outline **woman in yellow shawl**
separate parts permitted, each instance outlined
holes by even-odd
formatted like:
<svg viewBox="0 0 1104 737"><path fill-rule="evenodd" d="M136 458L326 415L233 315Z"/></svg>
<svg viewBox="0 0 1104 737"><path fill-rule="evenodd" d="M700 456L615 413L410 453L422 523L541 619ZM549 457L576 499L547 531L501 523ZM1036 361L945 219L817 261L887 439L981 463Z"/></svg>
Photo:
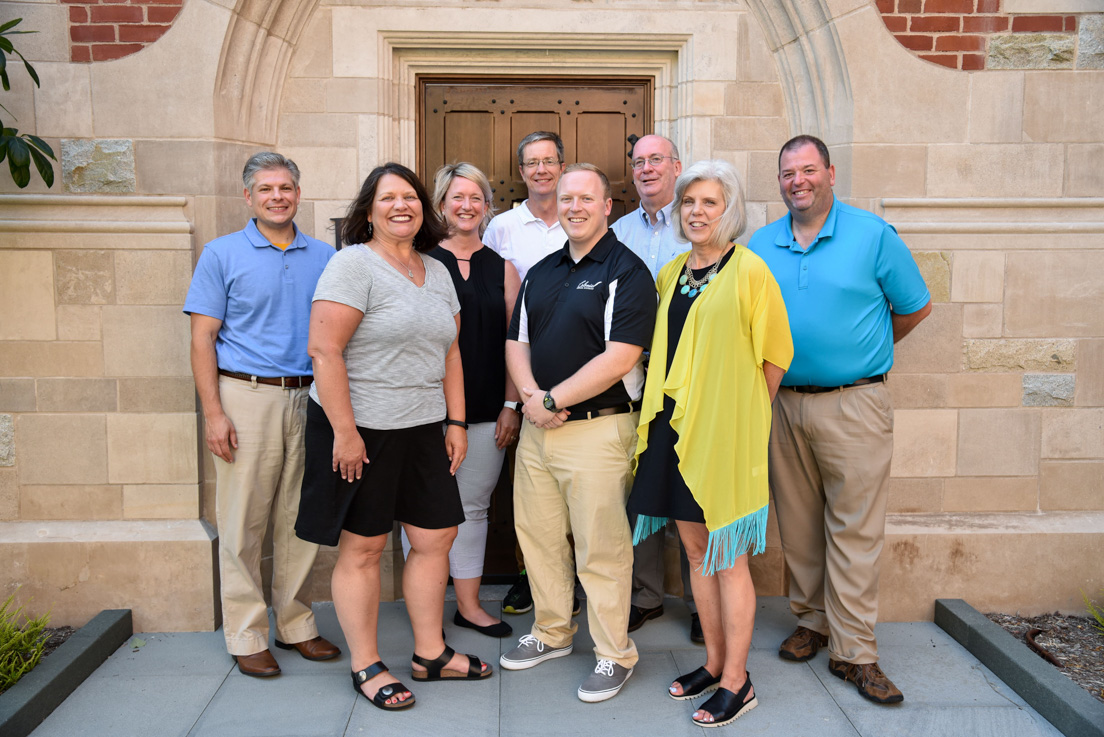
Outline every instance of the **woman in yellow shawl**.
<svg viewBox="0 0 1104 737"><path fill-rule="evenodd" d="M793 353L786 311L776 282L761 258L733 241L745 225L743 194L735 168L722 160L695 163L676 180L676 237L691 244L691 250L664 266L657 280L660 301L638 431L636 478L627 508L636 518L634 542L662 529L673 518L694 571L691 582L705 639L706 663L695 671L678 677L669 688L672 698L683 701L717 690L691 717L700 726L713 727L729 723L758 705L746 666L754 622L755 594L746 558L764 551L768 502L767 451L773 398Z"/></svg>

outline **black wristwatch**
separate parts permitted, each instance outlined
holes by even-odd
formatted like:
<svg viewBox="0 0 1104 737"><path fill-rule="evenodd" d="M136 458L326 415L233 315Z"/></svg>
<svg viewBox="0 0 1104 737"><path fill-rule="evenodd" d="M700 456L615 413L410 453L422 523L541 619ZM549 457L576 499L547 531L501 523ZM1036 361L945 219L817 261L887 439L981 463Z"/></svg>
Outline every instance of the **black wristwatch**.
<svg viewBox="0 0 1104 737"><path fill-rule="evenodd" d="M447 418L445 422L446 425L451 425L460 427L466 430L468 429L468 424L464 421L456 420Z"/></svg>
<svg viewBox="0 0 1104 737"><path fill-rule="evenodd" d="M558 409L555 401L550 392L551 391L547 391L543 399L543 405L545 409L553 413L558 412Z"/></svg>

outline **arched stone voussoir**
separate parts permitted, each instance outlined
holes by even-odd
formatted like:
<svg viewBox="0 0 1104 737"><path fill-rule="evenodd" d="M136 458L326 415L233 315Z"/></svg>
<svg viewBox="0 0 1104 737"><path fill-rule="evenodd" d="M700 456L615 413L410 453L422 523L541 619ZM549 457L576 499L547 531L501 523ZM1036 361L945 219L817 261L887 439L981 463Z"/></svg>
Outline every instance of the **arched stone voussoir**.
<svg viewBox="0 0 1104 737"><path fill-rule="evenodd" d="M224 39L214 91L215 131L219 138L271 145L276 139L280 96L292 54L299 37L319 4L319 0L239 0L233 11Z"/></svg>

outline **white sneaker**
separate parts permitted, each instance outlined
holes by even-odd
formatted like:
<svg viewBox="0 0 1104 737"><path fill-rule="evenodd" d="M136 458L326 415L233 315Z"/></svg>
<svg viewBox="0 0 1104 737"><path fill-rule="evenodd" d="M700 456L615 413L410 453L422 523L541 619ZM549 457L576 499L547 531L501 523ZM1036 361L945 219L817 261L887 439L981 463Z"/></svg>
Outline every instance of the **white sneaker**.
<svg viewBox="0 0 1104 737"><path fill-rule="evenodd" d="M558 648L549 647L530 633L521 637L517 646L511 651L500 656L500 664L504 669L513 670L519 670L531 668L546 660L570 655L573 649L573 644Z"/></svg>
<svg viewBox="0 0 1104 737"><path fill-rule="evenodd" d="M594 671L580 686L578 690L578 696L583 702L593 703L603 701L611 698L617 694L633 672L633 668L626 668L606 659L600 659Z"/></svg>

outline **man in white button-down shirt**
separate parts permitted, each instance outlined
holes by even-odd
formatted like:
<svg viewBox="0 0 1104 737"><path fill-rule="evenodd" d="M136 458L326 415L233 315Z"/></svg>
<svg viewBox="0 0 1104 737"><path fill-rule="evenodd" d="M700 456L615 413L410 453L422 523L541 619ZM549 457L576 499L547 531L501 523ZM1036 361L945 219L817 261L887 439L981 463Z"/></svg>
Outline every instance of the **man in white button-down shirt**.
<svg viewBox="0 0 1104 737"><path fill-rule="evenodd" d="M640 207L617 220L612 227L618 239L642 259L655 279L660 269L676 256L689 249L689 245L676 241L673 217L679 217L673 201L676 180L682 170L677 148L671 140L659 135L646 135L635 142L631 158L634 182L640 201ZM629 632L637 630L648 620L663 615L664 579L664 535L652 535L634 547L633 588L629 624ZM684 597L691 612L691 639L698 643L704 641L689 584L687 560L684 551L681 556Z"/></svg>
<svg viewBox="0 0 1104 737"><path fill-rule="evenodd" d="M513 264L522 280L529 268L549 254L562 248L567 239L558 219L556 188L564 167L564 146L558 134L545 131L536 131L526 136L519 144L517 151L519 171L527 188L527 199L518 206L494 217L483 235L483 243Z"/></svg>

